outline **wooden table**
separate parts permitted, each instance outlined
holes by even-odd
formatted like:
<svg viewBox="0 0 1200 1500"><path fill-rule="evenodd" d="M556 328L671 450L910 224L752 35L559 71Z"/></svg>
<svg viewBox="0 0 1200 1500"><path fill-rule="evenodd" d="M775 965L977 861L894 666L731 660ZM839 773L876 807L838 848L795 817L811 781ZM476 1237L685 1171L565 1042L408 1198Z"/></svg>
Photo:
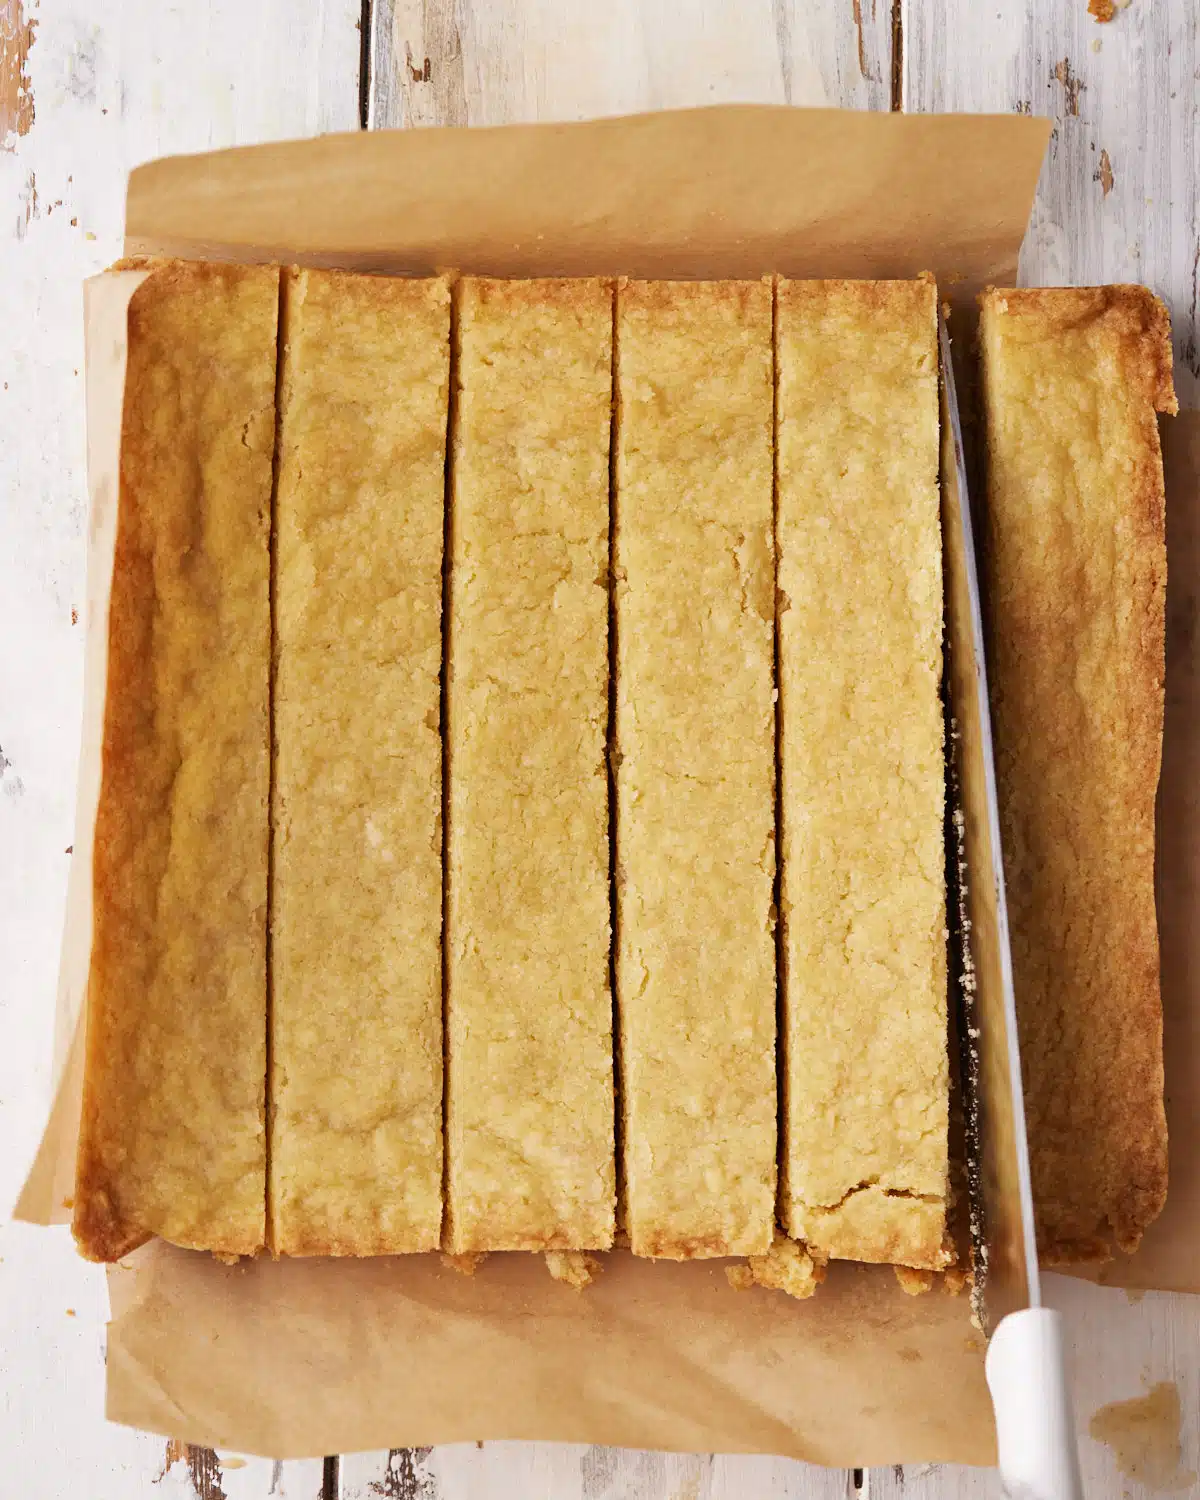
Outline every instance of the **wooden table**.
<svg viewBox="0 0 1200 1500"><path fill-rule="evenodd" d="M1195 0L1133 0L1102 25L1082 0L392 0L275 0L0 0L0 895L0 1198L14 1196L47 1110L55 969L70 851L81 688L85 503L80 282L119 253L125 172L137 162L161 154L366 126L547 120L726 101L821 103L870 109L1027 111L1056 121L1022 269L1027 282L1146 281L1169 300L1175 329L1176 379L1185 406L1200 406L1197 304L1200 293L1200 34ZM843 1473L780 1460L667 1455L547 1445L494 1444L284 1463L191 1451L102 1420L105 1298L102 1274L76 1259L65 1231L0 1228L0 1500L241 1500L392 1497L396 1499L641 1500L841 1496L854 1489L931 1500L999 1494L994 1473L945 1468ZM1051 1277L1048 1294L1069 1320L1080 1428L1101 1403L1139 1396L1157 1382L1174 1382L1182 1408L1183 1469L1200 1468L1200 1298L1128 1295ZM1112 1450L1084 1435L1081 1452L1090 1495L1142 1497L1152 1491L1119 1472ZM1200 1497L1195 1476L1177 1492Z"/></svg>

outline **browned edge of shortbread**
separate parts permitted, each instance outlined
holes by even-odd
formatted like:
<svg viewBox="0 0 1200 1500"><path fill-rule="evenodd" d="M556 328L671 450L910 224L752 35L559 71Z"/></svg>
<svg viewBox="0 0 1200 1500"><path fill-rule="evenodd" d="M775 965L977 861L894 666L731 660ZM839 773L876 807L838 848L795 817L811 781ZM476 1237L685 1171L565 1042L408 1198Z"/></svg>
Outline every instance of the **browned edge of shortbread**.
<svg viewBox="0 0 1200 1500"><path fill-rule="evenodd" d="M113 1188L112 1175L100 1160L104 1130L100 1120L101 1081L112 1066L106 1056L107 1035L101 1035L99 1001L94 994L85 994L83 1014L85 1056L71 1229L78 1253L87 1260L112 1264L155 1237L156 1229L139 1221L123 1208ZM142 688L151 663L142 638L142 626L110 608L119 575L137 574L143 603L155 600L152 562L133 533L131 510L121 505L124 459L122 455L114 501L118 508L106 648L106 684L129 675ZM218 263L186 261L164 256L124 256L108 267L110 273L139 270L151 273L129 300L129 316L140 296L169 294L195 284L197 277L227 268ZM131 758L138 727L129 723L129 712L115 713L113 701L106 701L100 751L102 761ZM264 1155L263 1216L258 1234L252 1238L228 1237L225 1243L210 1248L219 1258L233 1260L262 1251L265 1234L266 1188ZM106 808L103 773L96 815L96 846L93 873L93 901L103 880ZM124 436L129 393L127 365L121 423ZM264 1074L261 1109L262 1128L266 1135L266 1078ZM93 963L96 922L92 921ZM268 706L268 777L270 759ZM279 330L275 330L277 355Z"/></svg>
<svg viewBox="0 0 1200 1500"><path fill-rule="evenodd" d="M1131 396L1163 414L1178 414L1179 406L1174 386L1170 318L1164 302L1144 285L1120 283L1093 287L1000 288L989 285L979 296L979 306L1019 315L1028 313L1041 319L1051 334L1101 320L1114 338L1123 345L1123 370Z"/></svg>

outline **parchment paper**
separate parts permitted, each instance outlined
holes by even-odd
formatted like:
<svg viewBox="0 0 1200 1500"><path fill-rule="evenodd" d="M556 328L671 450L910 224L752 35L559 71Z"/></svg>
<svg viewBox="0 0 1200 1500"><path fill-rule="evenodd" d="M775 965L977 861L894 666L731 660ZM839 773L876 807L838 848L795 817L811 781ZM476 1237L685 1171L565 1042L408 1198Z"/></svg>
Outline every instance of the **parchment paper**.
<svg viewBox="0 0 1200 1500"><path fill-rule="evenodd" d="M945 117L733 105L571 124L372 132L154 161L133 171L127 196L127 252L282 261L428 274L442 269L508 276L620 273L651 277L756 277L772 270L795 276L912 276L929 269L967 298L989 281L1011 285L1049 127L1045 121L1007 116Z"/></svg>
<svg viewBox="0 0 1200 1500"><path fill-rule="evenodd" d="M598 1280L582 1294L550 1280L539 1256L495 1255L471 1279L442 1267L436 1255L344 1262L291 1260L232 1267L157 1242L137 1253L137 1270L111 1279L114 1321L108 1351L108 1414L115 1419L205 1443L284 1456L501 1437L591 1442L692 1451L771 1452L839 1466L931 1458L978 1463L993 1462L991 1413L982 1375L983 1339L967 1322L967 1297L905 1297L889 1269L838 1265L815 1297L801 1304L778 1293L730 1290L720 1262L680 1266L611 1253Z"/></svg>
<svg viewBox="0 0 1200 1500"><path fill-rule="evenodd" d="M15 1211L16 1218L43 1224L69 1222L80 1117L84 1059L82 1014L86 993L92 934L92 856L101 778L101 755L106 687L109 600L116 536L121 419L127 350L127 310L133 292L146 278L146 272L128 271L94 278L84 284L85 368L89 510L86 578L84 696L74 831L56 1001L53 1065L54 1092L51 1113Z"/></svg>
<svg viewBox="0 0 1200 1500"><path fill-rule="evenodd" d="M108 1414L119 1420L200 1443L283 1457L462 1439L544 1438L706 1451L769 1451L839 1465L926 1461L992 1462L993 1436L979 1337L969 1324L966 1297L905 1297L888 1268L837 1267L811 1302L728 1288L720 1262L677 1267L611 1254L599 1282L582 1294L552 1282L537 1257L495 1256L469 1280L429 1256L356 1262L262 1260L233 1267L155 1242L109 1273ZM908 275L930 268L962 298L987 282L1011 283L1049 125L1029 118L882 116L746 107L557 126L356 135L155 162L132 174L126 213L130 252L288 260L403 272L455 269L502 274L629 273L648 275ZM90 833L96 798L128 277L107 276L89 286L89 473L93 510L89 580L87 706L77 835L64 948L60 1032L74 1037L90 939ZM64 1047L54 1112L18 1212L42 1223L66 1218L78 1117L80 1051Z"/></svg>

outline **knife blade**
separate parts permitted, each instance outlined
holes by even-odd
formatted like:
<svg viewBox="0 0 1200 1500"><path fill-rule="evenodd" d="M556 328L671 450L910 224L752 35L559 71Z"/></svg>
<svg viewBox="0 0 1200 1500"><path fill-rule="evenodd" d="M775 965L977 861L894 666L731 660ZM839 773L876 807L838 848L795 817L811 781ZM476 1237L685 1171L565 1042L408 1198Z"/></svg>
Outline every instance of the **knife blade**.
<svg viewBox="0 0 1200 1500"><path fill-rule="evenodd" d="M1077 1500L1082 1493L1059 1314L1042 1307L1005 888L978 571L961 425L947 323L939 316L941 415L941 491L948 687L951 710L951 754L959 801L952 814L958 842L960 924L962 929L962 1028L969 1065L964 1070L970 1115L977 1106L977 1127L972 1132L979 1155L971 1177L977 1311L990 1338L986 1370L996 1418L999 1468L1006 1491L1019 1500Z"/></svg>
<svg viewBox="0 0 1200 1500"><path fill-rule="evenodd" d="M960 805L954 812L966 873L962 895L966 928L965 1021L972 1048L980 1118L979 1173L982 1265L978 1269L987 1323L995 1324L1009 1311L1041 1303L1001 845L978 574L960 417L945 316L939 326L942 419L941 490L948 680Z"/></svg>

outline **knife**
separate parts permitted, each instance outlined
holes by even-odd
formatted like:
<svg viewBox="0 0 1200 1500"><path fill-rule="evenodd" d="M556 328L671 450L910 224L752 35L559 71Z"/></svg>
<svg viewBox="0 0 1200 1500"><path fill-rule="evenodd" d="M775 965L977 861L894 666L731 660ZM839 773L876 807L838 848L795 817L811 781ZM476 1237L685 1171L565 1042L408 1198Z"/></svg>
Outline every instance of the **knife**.
<svg viewBox="0 0 1200 1500"><path fill-rule="evenodd" d="M963 1035L967 1044L968 1134L974 1137L978 1158L971 1172L972 1232L976 1250L976 1309L989 1339L985 1368L995 1414L999 1470L1006 1492L1016 1500L1081 1500L1082 1492L1072 1411L1066 1379L1060 1314L1042 1306L1007 915L976 551L948 329L944 314L939 317L941 412L941 516L944 548L947 676L953 725L951 751L960 800L953 814L959 847Z"/></svg>

